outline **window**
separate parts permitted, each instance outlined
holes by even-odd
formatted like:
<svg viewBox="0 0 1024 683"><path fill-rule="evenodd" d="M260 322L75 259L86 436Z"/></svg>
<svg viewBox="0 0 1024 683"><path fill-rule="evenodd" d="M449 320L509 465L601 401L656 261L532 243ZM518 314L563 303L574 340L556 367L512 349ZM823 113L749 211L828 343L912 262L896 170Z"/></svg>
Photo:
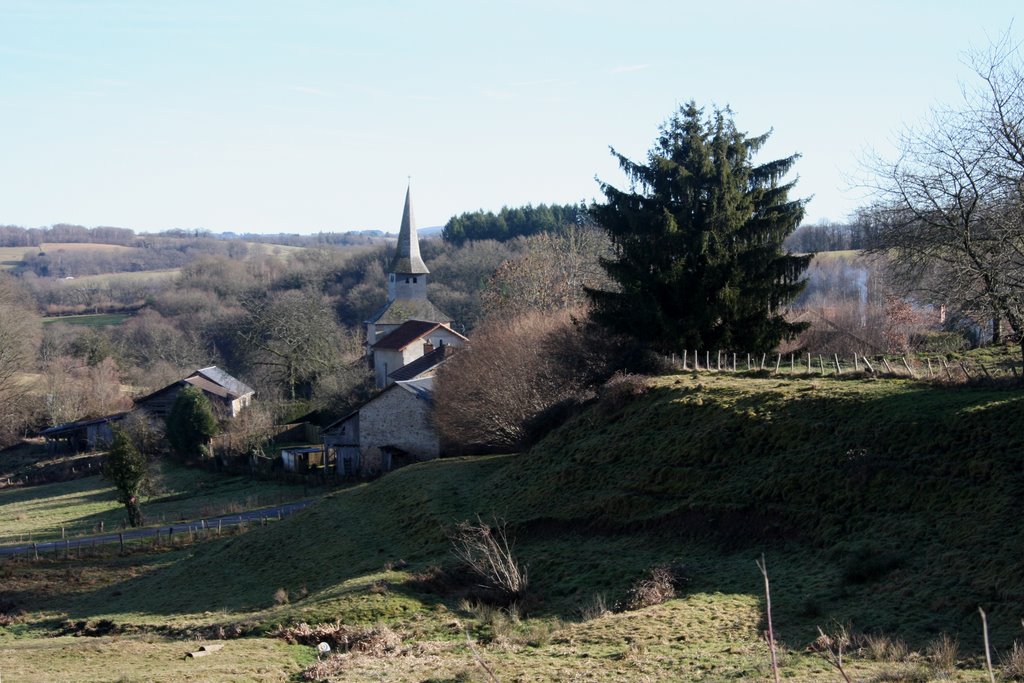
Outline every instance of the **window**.
<svg viewBox="0 0 1024 683"><path fill-rule="evenodd" d="M417 283L417 278L415 277L412 278L413 283Z"/></svg>

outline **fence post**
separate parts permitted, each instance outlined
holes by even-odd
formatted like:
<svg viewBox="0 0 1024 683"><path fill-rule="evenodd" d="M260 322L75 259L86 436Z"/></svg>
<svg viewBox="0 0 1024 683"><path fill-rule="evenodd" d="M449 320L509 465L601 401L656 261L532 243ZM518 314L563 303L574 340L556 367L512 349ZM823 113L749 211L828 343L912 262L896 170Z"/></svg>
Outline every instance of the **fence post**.
<svg viewBox="0 0 1024 683"><path fill-rule="evenodd" d="M710 371L710 352L708 349L706 352L706 359L705 368Z"/></svg>
<svg viewBox="0 0 1024 683"><path fill-rule="evenodd" d="M760 365L760 370L764 370L765 368L766 359L767 355L766 353L763 353L762 358Z"/></svg>
<svg viewBox="0 0 1024 683"><path fill-rule="evenodd" d="M834 354L834 359L836 367L837 373L837 375L841 374L841 369L840 362L838 356L838 354Z"/></svg>
<svg viewBox="0 0 1024 683"><path fill-rule="evenodd" d="M688 351L684 349L684 353L682 361L682 367L683 371L687 371L687 365Z"/></svg>
<svg viewBox="0 0 1024 683"><path fill-rule="evenodd" d="M695 348L694 353L694 371L699 371L700 369L699 363L698 361L699 355L698 357L698 352Z"/></svg>
<svg viewBox="0 0 1024 683"><path fill-rule="evenodd" d="M927 359L926 357L928 373L929 378L933 377L933 373L931 361L930 357L928 357Z"/></svg>
<svg viewBox="0 0 1024 683"><path fill-rule="evenodd" d="M717 353L717 364L716 369L717 371L721 371L721 365L722 353L720 349Z"/></svg>
<svg viewBox="0 0 1024 683"><path fill-rule="evenodd" d="M858 372L860 371L860 367L858 355L857 353L854 353L854 359L855 371Z"/></svg>
<svg viewBox="0 0 1024 683"><path fill-rule="evenodd" d="M747 357L747 371L749 372L751 369L751 356L748 352Z"/></svg>
<svg viewBox="0 0 1024 683"><path fill-rule="evenodd" d="M823 361L823 357L820 353L819 356L819 361L820 371L822 376L825 376L825 369Z"/></svg>
<svg viewBox="0 0 1024 683"><path fill-rule="evenodd" d="M794 355L792 352L790 355L791 375L795 375L795 360Z"/></svg>
<svg viewBox="0 0 1024 683"><path fill-rule="evenodd" d="M866 356L864 356L863 359L865 365L872 374L874 374L875 370Z"/></svg>
<svg viewBox="0 0 1024 683"><path fill-rule="evenodd" d="M778 374L781 362L781 353L779 353L777 359L777 361L775 367L774 374Z"/></svg>
<svg viewBox="0 0 1024 683"><path fill-rule="evenodd" d="M888 373L891 374L895 374L892 368L885 357L886 356L882 356L882 361L886 368Z"/></svg>
<svg viewBox="0 0 1024 683"><path fill-rule="evenodd" d="M807 373L810 374L812 373L812 368L811 353L807 352Z"/></svg>
<svg viewBox="0 0 1024 683"><path fill-rule="evenodd" d="M36 542L33 542L33 545L34 559L37 560L39 559L38 550L38 546Z"/></svg>
<svg viewBox="0 0 1024 683"><path fill-rule="evenodd" d="M911 367L906 356L903 356L902 360L909 373L912 378L916 378L916 374Z"/></svg>
<svg viewBox="0 0 1024 683"><path fill-rule="evenodd" d="M124 537L123 532L119 532L118 537L119 535L119 539L120 549L121 554L124 554Z"/></svg>
<svg viewBox="0 0 1024 683"><path fill-rule="evenodd" d="M737 354L733 351L732 358L732 368L733 372L736 372L737 368Z"/></svg>

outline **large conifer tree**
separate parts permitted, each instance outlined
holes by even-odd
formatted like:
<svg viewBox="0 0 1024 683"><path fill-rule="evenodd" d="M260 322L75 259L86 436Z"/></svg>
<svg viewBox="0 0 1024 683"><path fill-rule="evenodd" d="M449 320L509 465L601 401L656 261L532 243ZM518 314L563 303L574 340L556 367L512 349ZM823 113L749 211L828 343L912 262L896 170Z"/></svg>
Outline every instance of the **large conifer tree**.
<svg viewBox="0 0 1024 683"><path fill-rule="evenodd" d="M765 351L804 328L783 318L783 307L805 287L801 277L812 257L785 254L781 243L802 221L805 201L788 198L794 183L782 181L799 155L755 165L752 159L769 135L750 137L736 129L729 110L715 110L709 117L691 101L665 122L645 164L639 164L612 150L631 184L627 192L601 182L608 203L593 206L593 218L608 231L615 247L615 257L602 262L619 291L590 291L596 320L614 331L635 337L666 353L686 349Z"/></svg>

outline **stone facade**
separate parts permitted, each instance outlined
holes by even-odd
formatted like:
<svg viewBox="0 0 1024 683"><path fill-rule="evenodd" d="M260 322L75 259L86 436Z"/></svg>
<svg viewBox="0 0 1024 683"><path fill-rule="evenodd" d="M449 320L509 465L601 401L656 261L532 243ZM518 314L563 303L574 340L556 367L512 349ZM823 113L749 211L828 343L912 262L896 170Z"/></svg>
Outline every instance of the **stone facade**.
<svg viewBox="0 0 1024 683"><path fill-rule="evenodd" d="M360 451L365 459L370 448L387 449L399 449L408 453L416 460L425 460L438 457L441 451L438 436L432 421L432 402L419 393L401 383L393 385L366 404L359 411L359 433Z"/></svg>

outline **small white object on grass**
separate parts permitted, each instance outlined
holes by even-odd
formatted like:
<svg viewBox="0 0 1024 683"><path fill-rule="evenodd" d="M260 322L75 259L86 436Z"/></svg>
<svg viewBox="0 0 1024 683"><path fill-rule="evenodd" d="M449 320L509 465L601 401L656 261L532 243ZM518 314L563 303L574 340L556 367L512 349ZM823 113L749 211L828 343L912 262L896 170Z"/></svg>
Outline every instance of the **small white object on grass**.
<svg viewBox="0 0 1024 683"><path fill-rule="evenodd" d="M320 642L317 646L318 658L327 654L330 653L331 649L329 644L325 642Z"/></svg>

